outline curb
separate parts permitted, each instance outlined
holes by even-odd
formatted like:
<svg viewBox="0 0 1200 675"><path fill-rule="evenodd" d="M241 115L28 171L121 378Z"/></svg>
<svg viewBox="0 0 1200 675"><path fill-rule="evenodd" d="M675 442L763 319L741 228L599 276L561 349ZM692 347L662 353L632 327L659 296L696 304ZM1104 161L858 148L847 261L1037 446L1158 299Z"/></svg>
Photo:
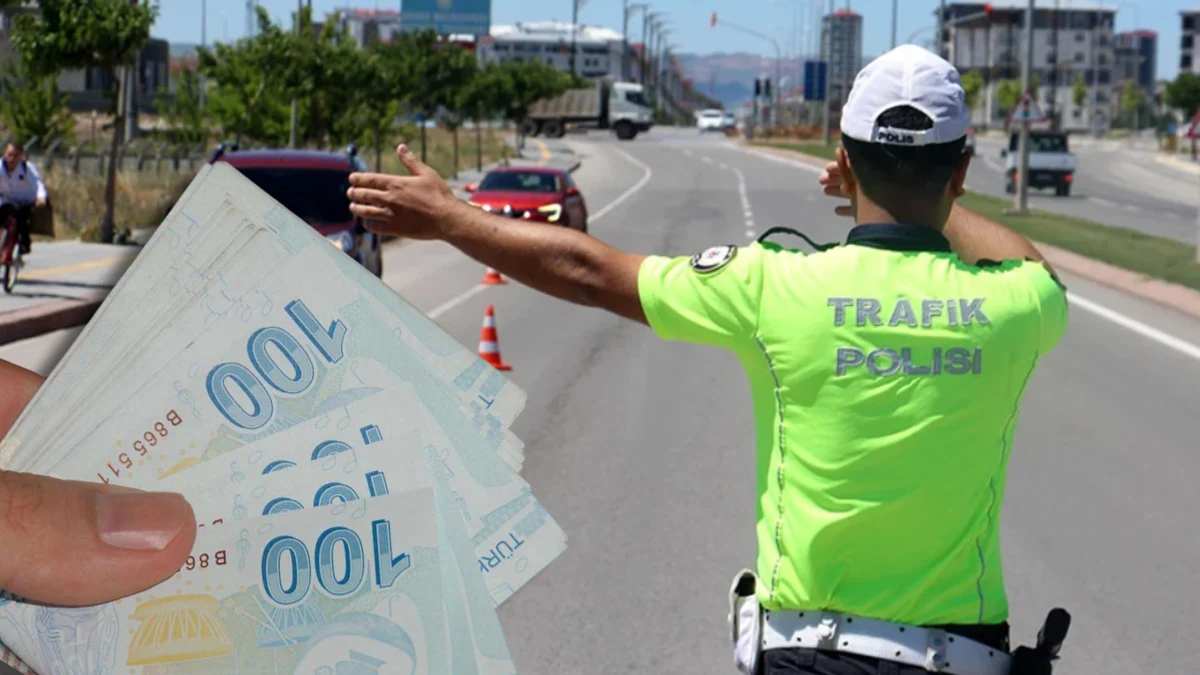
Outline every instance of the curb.
<svg viewBox="0 0 1200 675"><path fill-rule="evenodd" d="M1178 311L1196 318L1200 318L1200 292L1188 287L1154 278L1065 250L1045 243L1034 241L1036 246L1050 264L1058 270L1064 270L1099 284L1120 290Z"/></svg>
<svg viewBox="0 0 1200 675"><path fill-rule="evenodd" d="M1156 162L1200 177L1200 163L1184 160L1172 155L1159 154L1155 158Z"/></svg>
<svg viewBox="0 0 1200 675"><path fill-rule="evenodd" d="M86 323L102 304L103 298L90 300L60 300L26 308L0 313L0 346L37 336L56 330L72 327Z"/></svg>
<svg viewBox="0 0 1200 675"><path fill-rule="evenodd" d="M1200 318L1200 292L1191 288L1147 276L1044 243L1034 241L1035 245L1051 265L1096 283L1123 291L1140 298L1162 305L1193 317ZM810 166L823 168L825 161L805 154L787 150L740 143L746 150L764 152L777 157L803 163Z"/></svg>

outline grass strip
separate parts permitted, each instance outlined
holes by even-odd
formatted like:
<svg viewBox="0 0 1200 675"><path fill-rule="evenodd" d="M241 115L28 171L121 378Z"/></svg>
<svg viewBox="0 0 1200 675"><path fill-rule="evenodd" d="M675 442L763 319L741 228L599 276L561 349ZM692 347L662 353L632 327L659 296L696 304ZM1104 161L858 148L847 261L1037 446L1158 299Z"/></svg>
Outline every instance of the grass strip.
<svg viewBox="0 0 1200 675"><path fill-rule="evenodd" d="M1026 215L1014 215L1007 212L1012 206L1011 200L969 191L960 201L962 205L1011 228L1034 240L1074 252L1081 255L1155 278L1200 290L1200 264L1196 260L1196 247L1171 239L1149 235L1124 228L1111 226L1084 219L1033 209ZM817 143L765 142L758 145L794 151L827 160L833 157L834 147Z"/></svg>

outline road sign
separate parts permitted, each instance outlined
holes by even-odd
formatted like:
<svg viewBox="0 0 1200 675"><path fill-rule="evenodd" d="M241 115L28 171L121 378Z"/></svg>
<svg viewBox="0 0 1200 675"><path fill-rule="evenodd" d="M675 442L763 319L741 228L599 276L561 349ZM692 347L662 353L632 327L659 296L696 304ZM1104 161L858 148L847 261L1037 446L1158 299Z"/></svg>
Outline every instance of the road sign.
<svg viewBox="0 0 1200 675"><path fill-rule="evenodd" d="M828 62L823 61L806 61L804 65L804 97L806 101L824 101L827 85Z"/></svg>
<svg viewBox="0 0 1200 675"><path fill-rule="evenodd" d="M1042 110L1036 101L1026 94L1010 114L1009 123L1020 123L1027 120L1031 123L1046 121L1048 118Z"/></svg>

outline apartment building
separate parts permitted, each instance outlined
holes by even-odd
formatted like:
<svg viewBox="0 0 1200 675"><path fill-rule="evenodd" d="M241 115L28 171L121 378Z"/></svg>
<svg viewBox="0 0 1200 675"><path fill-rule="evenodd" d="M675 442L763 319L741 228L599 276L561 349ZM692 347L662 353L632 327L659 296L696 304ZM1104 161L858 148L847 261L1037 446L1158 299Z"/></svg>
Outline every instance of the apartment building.
<svg viewBox="0 0 1200 675"><path fill-rule="evenodd" d="M821 40L821 58L828 63L829 96L834 110L839 110L848 95L854 79L863 65L863 21L862 16L848 9L841 9L822 17Z"/></svg>
<svg viewBox="0 0 1200 675"><path fill-rule="evenodd" d="M610 78L616 80L621 80L623 40L621 33L604 27L582 25L574 26L568 22L542 21L493 26L488 37L481 40L477 48L481 63L521 60L541 60L561 71L571 71L571 46L575 44L575 66L577 74L590 79Z"/></svg>
<svg viewBox="0 0 1200 675"><path fill-rule="evenodd" d="M1057 118L1062 128L1075 131L1102 131L1111 127L1115 102L1117 41L1114 32L1116 10L1099 3L1072 2L1064 0L1058 8L1038 8L1034 11L1032 76L1038 85L1037 105L1044 114ZM1002 110L999 89L1003 80L1019 80L1025 52L1024 45L1026 2L950 2L942 19L942 52L963 73L975 71L983 76L985 86L975 113L975 124L983 127L1003 125L1008 111Z"/></svg>

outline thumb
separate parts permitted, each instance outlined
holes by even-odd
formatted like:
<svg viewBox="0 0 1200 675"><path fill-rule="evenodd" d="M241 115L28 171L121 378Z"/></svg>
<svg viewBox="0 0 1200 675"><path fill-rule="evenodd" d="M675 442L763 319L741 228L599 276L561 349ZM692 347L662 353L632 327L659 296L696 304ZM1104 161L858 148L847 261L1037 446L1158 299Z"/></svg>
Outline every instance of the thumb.
<svg viewBox="0 0 1200 675"><path fill-rule="evenodd" d="M197 527L191 506L179 494L146 492L91 483L60 480L37 475L0 471L0 541L5 542L0 560L0 588L22 598L53 605L90 605L114 600L148 588L176 573L190 552Z"/></svg>
<svg viewBox="0 0 1200 675"><path fill-rule="evenodd" d="M397 148L397 155L401 162L412 175L417 176L424 174L428 170L428 166L422 162L414 155L406 144L400 144Z"/></svg>

